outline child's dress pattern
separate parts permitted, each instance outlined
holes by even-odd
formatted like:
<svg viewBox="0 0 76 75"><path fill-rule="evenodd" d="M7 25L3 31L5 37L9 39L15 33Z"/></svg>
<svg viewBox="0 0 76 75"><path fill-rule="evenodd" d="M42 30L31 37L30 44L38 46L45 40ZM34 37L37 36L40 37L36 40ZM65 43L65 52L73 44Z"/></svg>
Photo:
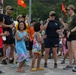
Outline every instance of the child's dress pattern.
<svg viewBox="0 0 76 75"><path fill-rule="evenodd" d="M15 40L16 52L17 50L18 58L18 62L21 62L25 60L26 62L28 59L28 55L25 42L25 41L24 37L23 39L19 41ZM26 32L22 33L19 31L17 31L20 38L26 35Z"/></svg>
<svg viewBox="0 0 76 75"><path fill-rule="evenodd" d="M36 34L40 34L40 38L41 38L41 34L39 32L35 32L34 36L33 47L33 51L32 49L33 53L37 53L41 51L41 44L42 43L38 42Z"/></svg>

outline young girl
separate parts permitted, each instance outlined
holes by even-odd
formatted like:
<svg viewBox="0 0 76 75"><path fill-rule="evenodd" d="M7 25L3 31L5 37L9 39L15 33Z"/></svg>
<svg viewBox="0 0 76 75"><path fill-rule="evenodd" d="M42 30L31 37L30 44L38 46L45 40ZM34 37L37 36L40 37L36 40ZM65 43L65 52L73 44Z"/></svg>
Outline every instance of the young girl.
<svg viewBox="0 0 76 75"><path fill-rule="evenodd" d="M27 28L26 27L24 22L19 22L18 27L18 31L16 32L16 36L15 41L16 39L16 43L15 46L16 44L16 49L18 57L19 67L18 65L18 70L16 71L21 72L25 72L22 68L25 62L26 60L27 62L28 56L25 43L25 38L27 38L27 35L25 31L23 31Z"/></svg>
<svg viewBox="0 0 76 75"><path fill-rule="evenodd" d="M41 42L42 40L40 32L40 23L36 23L34 26L34 32L35 30L34 36L33 47L33 51L32 49L33 53L33 56L31 68L31 71L41 70L45 70L44 69L40 67L41 55ZM34 68L35 62L37 58L37 68Z"/></svg>

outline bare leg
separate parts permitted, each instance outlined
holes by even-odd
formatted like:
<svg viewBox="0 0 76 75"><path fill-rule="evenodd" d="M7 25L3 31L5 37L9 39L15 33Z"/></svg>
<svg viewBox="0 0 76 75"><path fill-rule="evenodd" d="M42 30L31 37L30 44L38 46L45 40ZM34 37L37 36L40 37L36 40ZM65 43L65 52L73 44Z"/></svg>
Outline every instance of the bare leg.
<svg viewBox="0 0 76 75"><path fill-rule="evenodd" d="M71 42L67 42L68 46L69 56L69 65L72 66L73 54L72 47L71 46Z"/></svg>
<svg viewBox="0 0 76 75"><path fill-rule="evenodd" d="M54 63L57 63L57 47L52 49L54 50L53 51Z"/></svg>
<svg viewBox="0 0 76 75"><path fill-rule="evenodd" d="M46 64L48 59L50 48L45 48L45 55L44 56L45 62Z"/></svg>
<svg viewBox="0 0 76 75"><path fill-rule="evenodd" d="M37 64L37 68L41 68L40 67L41 58L42 54L39 54L38 57Z"/></svg>
<svg viewBox="0 0 76 75"><path fill-rule="evenodd" d="M14 44L11 44L10 46L11 48L10 52L10 56L8 57L13 58L14 58L14 47L15 49Z"/></svg>
<svg viewBox="0 0 76 75"><path fill-rule="evenodd" d="M26 61L23 61L19 63L18 72L23 72L22 68L25 62Z"/></svg>
<svg viewBox="0 0 76 75"><path fill-rule="evenodd" d="M31 69L34 68L35 62L38 57L38 54L34 54L34 58L33 56L32 62Z"/></svg>

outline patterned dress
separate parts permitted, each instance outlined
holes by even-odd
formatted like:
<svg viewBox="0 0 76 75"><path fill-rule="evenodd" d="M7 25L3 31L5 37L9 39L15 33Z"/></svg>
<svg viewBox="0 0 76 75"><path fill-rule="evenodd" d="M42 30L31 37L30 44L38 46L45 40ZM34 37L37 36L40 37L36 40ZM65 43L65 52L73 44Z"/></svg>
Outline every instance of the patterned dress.
<svg viewBox="0 0 76 75"><path fill-rule="evenodd" d="M21 62L25 60L26 62L28 59L28 55L25 42L25 41L24 37L22 40L18 41L15 39L15 44L18 57L18 62ZM20 38L26 35L26 32L22 33L19 31L17 31L19 36L19 38Z"/></svg>
<svg viewBox="0 0 76 75"><path fill-rule="evenodd" d="M37 36L35 35L39 34L41 39L41 34L39 32L35 32L34 36L33 47L33 51L32 49L33 53L39 53L41 50L41 43L39 41L38 43Z"/></svg>

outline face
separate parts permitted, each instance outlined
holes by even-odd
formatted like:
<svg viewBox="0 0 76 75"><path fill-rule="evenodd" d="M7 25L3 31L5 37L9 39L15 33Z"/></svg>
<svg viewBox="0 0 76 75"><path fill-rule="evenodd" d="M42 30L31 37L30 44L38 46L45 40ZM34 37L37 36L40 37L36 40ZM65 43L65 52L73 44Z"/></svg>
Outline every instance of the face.
<svg viewBox="0 0 76 75"><path fill-rule="evenodd" d="M20 17L19 16L19 20L18 18L19 22L21 21L24 21L24 18Z"/></svg>
<svg viewBox="0 0 76 75"><path fill-rule="evenodd" d="M69 15L74 11L72 9L67 8L67 12Z"/></svg>
<svg viewBox="0 0 76 75"><path fill-rule="evenodd" d="M10 13L11 15L12 11L11 9L7 9L6 11L9 15Z"/></svg>
<svg viewBox="0 0 76 75"><path fill-rule="evenodd" d="M24 30L24 23L20 23L19 26L20 30Z"/></svg>
<svg viewBox="0 0 76 75"><path fill-rule="evenodd" d="M55 16L53 16L49 15L50 20L54 20L55 18Z"/></svg>

